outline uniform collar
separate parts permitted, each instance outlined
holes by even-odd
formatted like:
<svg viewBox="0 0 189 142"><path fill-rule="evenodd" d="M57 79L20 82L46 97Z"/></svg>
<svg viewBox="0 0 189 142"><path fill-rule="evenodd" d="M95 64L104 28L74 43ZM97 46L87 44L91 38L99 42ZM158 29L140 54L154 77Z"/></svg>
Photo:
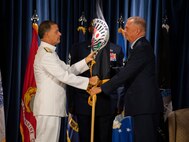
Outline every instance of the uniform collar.
<svg viewBox="0 0 189 142"><path fill-rule="evenodd" d="M46 42L42 41L41 42L40 46L49 48L50 49L54 52L56 50L56 46L54 46Z"/></svg>
<svg viewBox="0 0 189 142"><path fill-rule="evenodd" d="M132 50L136 42L140 39L144 37L145 36L142 36L138 38L132 43L131 48Z"/></svg>

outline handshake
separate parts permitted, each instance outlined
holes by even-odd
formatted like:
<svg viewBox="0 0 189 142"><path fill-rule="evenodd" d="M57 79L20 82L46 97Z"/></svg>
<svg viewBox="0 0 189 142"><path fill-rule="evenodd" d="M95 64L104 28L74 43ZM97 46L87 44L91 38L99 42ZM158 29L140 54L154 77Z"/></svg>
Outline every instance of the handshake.
<svg viewBox="0 0 189 142"><path fill-rule="evenodd" d="M99 76L93 76L89 78L89 84L87 90L88 93L92 96L98 94L102 92L101 88L98 86L102 83L101 82L98 77Z"/></svg>

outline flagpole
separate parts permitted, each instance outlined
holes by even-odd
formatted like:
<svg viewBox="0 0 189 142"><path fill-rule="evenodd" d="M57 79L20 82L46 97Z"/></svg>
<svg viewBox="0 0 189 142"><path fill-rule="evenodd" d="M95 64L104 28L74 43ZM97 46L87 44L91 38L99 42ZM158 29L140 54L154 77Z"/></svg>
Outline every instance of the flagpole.
<svg viewBox="0 0 189 142"><path fill-rule="evenodd" d="M96 94L92 96L92 113L91 126L91 141L89 142L94 142L94 126L95 118L95 114L96 100Z"/></svg>
<svg viewBox="0 0 189 142"><path fill-rule="evenodd" d="M88 99L88 103L91 107L92 105L91 120L91 131L90 142L94 142L94 131L95 117L95 113L96 101L97 97L96 94L95 94L91 96L91 93L88 89L88 92L90 95ZM92 71L93 65L97 63L93 60L90 65L90 76L92 77L93 76ZM100 81L99 80L95 86L92 87L97 87L99 85Z"/></svg>
<svg viewBox="0 0 189 142"><path fill-rule="evenodd" d="M91 97L93 98L89 97L90 99L89 99L91 103L91 99L92 99L92 104L89 105L92 105L91 120L91 133L90 142L94 142L94 128L95 118L95 114L96 100L97 98L96 94ZM87 21L85 17L84 12L82 12L82 14L78 20L80 24L80 25L77 30L80 31L80 29L83 33L84 34L85 34L86 30L84 26L84 23L88 22ZM90 66L90 72L92 78L92 68L94 63L95 65L95 62L93 61ZM89 94L91 93L89 92L88 92Z"/></svg>
<svg viewBox="0 0 189 142"><path fill-rule="evenodd" d="M95 94L91 96L90 91L88 92L90 95L90 97L88 99L88 104L92 106L91 119L91 133L90 142L94 142L94 131L95 117L95 113L96 101L97 97L96 94ZM93 66L96 62L93 60L90 65L90 74L92 78L92 70ZM100 82L98 82L95 86L97 87L98 86Z"/></svg>
<svg viewBox="0 0 189 142"><path fill-rule="evenodd" d="M127 57L127 47L125 46L124 31L124 21L122 15L121 15L117 22L119 26L118 31L118 42L117 40L119 46L120 45L122 48L122 50L124 54L123 65L125 64Z"/></svg>
<svg viewBox="0 0 189 142"><path fill-rule="evenodd" d="M92 47L92 50L96 52L96 56L99 51L100 50L105 47L109 39L109 33L109 29L105 22L103 20L99 19L98 20L96 19L95 18L93 22L96 22L96 25L95 23L94 27L97 31L97 27L99 27L99 26L102 27L106 25L106 27L108 29L105 29L105 28L100 31L104 33L105 33L106 38L108 38L108 39L104 39L102 38L105 42L105 44L102 44L102 43L98 41L98 42L93 48L93 43L90 44L92 44L91 49ZM95 116L95 111L97 96L96 94L90 94L90 96L89 98L93 99L92 100L92 101L90 100L92 106L91 123L91 138L90 142L93 142L94 140L94 132ZM93 72L93 66L96 62L94 59L91 63L90 67L90 71L91 77L94 75ZM103 77L102 80L99 80L96 85L92 86L94 87L98 87L102 84L105 79ZM105 25L98 24L97 23L98 22L101 23L98 21L100 21L105 24ZM93 31L94 36L97 33ZM95 56L94 58L96 58ZM98 49L95 49L96 48ZM89 92L90 93L90 90Z"/></svg>
<svg viewBox="0 0 189 142"><path fill-rule="evenodd" d="M37 23L39 20L39 16L38 18L37 12L38 11L34 10L34 13L31 19L32 23Z"/></svg>

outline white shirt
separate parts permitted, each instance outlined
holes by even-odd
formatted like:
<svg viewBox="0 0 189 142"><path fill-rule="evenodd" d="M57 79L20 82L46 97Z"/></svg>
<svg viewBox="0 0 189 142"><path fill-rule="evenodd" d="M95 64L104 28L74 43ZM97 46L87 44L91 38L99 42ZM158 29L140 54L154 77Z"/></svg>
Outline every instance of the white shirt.
<svg viewBox="0 0 189 142"><path fill-rule="evenodd" d="M59 116L63 117L67 115L66 110L66 84L77 88L86 90L89 82L89 79L85 77L77 76L76 75L81 73L89 69L89 68L86 63L85 59L82 60L71 66L67 65L62 61L59 58L56 52L55 51L56 47L42 41L40 46L35 57L34 66L34 73L37 86L37 90L34 101L34 107L33 109L34 115L48 115Z"/></svg>

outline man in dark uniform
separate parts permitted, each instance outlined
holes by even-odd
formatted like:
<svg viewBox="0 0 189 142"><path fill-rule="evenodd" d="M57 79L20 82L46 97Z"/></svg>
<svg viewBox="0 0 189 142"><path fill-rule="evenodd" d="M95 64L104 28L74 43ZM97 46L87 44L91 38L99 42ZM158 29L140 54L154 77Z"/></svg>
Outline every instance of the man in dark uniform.
<svg viewBox="0 0 189 142"><path fill-rule="evenodd" d="M112 127L113 121L117 111L117 104L116 97L117 99L116 91L114 91L111 96L106 96L102 94L98 95L97 98L95 113L95 122L94 141L97 142L111 142L112 134ZM68 87L69 92L68 97L68 101L69 111L77 116L78 123L79 127L79 134L80 142L89 142L90 140L91 124L91 113L92 107L88 104L88 100L89 94L85 91L78 89L70 87ZM117 72L118 68L122 66L123 64L123 53L121 47L112 43L108 42L106 46L103 50L108 50L109 54L110 61L111 75L113 75ZM82 59L91 52L91 40L79 43L73 45L71 53L71 64L73 64L78 61ZM86 71L80 76L90 77L90 71Z"/></svg>
<svg viewBox="0 0 189 142"><path fill-rule="evenodd" d="M132 116L133 120L134 136L134 142L158 142L158 129L160 121L160 115L163 111L163 104L162 100L157 83L155 71L155 56L152 48L149 41L145 38L146 32L146 23L144 19L140 17L130 17L127 21L124 31L124 35L131 44L130 55L126 64L124 68L117 74L113 77L106 83L101 85L101 87L97 87L90 90L90 94L96 94L102 92L108 96L110 92L111 92L118 87L123 84L127 87L127 91L124 97L125 110L126 110L125 114L128 116Z"/></svg>

